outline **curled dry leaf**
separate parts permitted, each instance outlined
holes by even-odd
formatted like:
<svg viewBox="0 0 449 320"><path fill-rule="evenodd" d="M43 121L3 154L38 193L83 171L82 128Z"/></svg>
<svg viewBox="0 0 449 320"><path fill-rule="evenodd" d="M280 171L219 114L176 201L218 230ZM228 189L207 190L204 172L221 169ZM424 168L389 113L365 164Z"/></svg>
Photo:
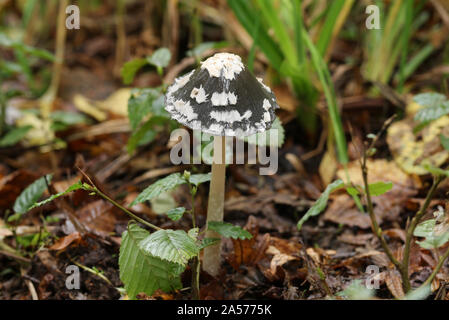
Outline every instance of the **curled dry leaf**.
<svg viewBox="0 0 449 320"><path fill-rule="evenodd" d="M385 282L389 290L396 299L401 299L405 296L402 286L402 282L401 277L397 271L389 270L385 275Z"/></svg>
<svg viewBox="0 0 449 320"><path fill-rule="evenodd" d="M82 241L82 237L79 232L74 232L67 236L61 238L56 241L49 249L52 250L60 251L64 250L71 245L77 245L81 243Z"/></svg>
<svg viewBox="0 0 449 320"><path fill-rule="evenodd" d="M243 228L253 235L252 239L247 239L243 240L239 239L231 239L234 247L234 251L232 255L228 259L231 265L235 270L239 270L240 265L245 265L247 266L254 265L264 256L270 237L268 233L263 236L258 236L259 234L258 226L256 218L251 215L248 220L247 225Z"/></svg>

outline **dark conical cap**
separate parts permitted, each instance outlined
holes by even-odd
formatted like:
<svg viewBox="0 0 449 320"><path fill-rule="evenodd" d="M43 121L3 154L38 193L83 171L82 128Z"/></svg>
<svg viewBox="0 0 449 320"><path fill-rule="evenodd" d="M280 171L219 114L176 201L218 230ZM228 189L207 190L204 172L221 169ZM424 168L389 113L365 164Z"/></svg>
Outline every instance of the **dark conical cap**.
<svg viewBox="0 0 449 320"><path fill-rule="evenodd" d="M187 74L176 79L174 83L168 87L166 95L166 109L171 115L173 119L190 128L214 135L229 136L245 136L268 130L271 126L275 118L275 109L279 108L274 95L270 88L264 84L260 78L256 78L246 69L239 56L228 53L218 53L204 61L201 66Z"/></svg>

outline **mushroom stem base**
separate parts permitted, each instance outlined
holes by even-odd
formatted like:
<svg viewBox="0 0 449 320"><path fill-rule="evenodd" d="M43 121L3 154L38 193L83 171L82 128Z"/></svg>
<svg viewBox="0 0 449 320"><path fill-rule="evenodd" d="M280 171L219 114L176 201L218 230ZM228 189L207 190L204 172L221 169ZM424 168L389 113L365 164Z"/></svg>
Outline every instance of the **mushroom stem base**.
<svg viewBox="0 0 449 320"><path fill-rule="evenodd" d="M214 158L212 166L212 172L208 205L207 218L207 224L211 221L216 221L220 222L223 221L224 209L225 179L226 164L225 163L225 137L215 136L214 139ZM203 270L213 276L217 276L219 272L221 263L221 240L217 244L205 248L203 258ZM205 236L207 238L222 238L217 232L208 230Z"/></svg>

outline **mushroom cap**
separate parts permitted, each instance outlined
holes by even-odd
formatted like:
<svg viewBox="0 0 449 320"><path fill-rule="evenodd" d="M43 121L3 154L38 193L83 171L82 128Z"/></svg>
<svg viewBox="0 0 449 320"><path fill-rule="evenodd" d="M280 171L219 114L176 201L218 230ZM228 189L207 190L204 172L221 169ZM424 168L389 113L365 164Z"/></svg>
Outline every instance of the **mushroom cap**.
<svg viewBox="0 0 449 320"><path fill-rule="evenodd" d="M170 113L172 118L192 129L219 136L245 136L269 130L275 118L275 109L279 108L275 96L269 87L264 84L260 78L256 78L247 69L238 55L227 53L218 53L203 62L198 68L183 76L177 78L173 84L168 87L165 99L166 105L165 109Z"/></svg>

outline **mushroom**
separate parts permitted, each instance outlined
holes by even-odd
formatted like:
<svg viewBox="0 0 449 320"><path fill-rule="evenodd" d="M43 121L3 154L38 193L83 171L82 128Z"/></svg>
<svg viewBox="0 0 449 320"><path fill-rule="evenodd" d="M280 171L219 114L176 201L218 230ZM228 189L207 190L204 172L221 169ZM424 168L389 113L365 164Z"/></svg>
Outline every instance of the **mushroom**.
<svg viewBox="0 0 449 320"><path fill-rule="evenodd" d="M235 54L225 53L218 53L203 62L198 68L183 76L177 78L173 84L167 88L165 109L170 113L172 118L184 125L194 130L198 130L214 136L214 151L207 216L207 224L211 221L223 222L225 182L225 136L233 136L242 137L269 130L275 118L275 111L278 107L275 96L269 87L264 84L260 78L255 78L242 62L241 58ZM217 244L205 248L203 259L203 270L214 276L218 275L221 256L221 241ZM220 234L209 230L205 233L207 238L220 238Z"/></svg>

